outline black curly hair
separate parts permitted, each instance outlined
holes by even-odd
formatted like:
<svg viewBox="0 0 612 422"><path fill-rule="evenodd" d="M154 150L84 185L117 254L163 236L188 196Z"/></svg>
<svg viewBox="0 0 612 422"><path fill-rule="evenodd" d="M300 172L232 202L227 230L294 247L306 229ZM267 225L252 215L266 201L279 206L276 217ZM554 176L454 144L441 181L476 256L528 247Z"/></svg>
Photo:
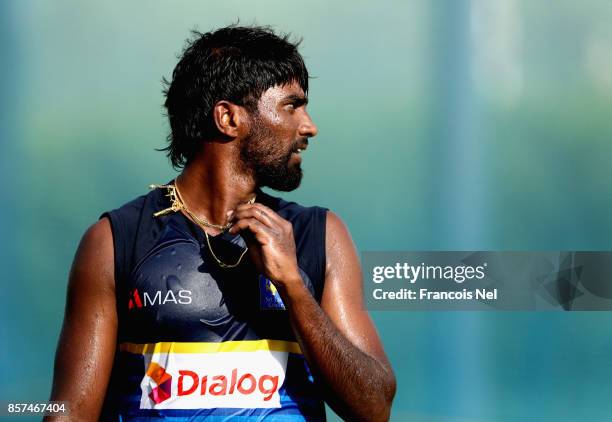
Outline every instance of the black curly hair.
<svg viewBox="0 0 612 422"><path fill-rule="evenodd" d="M165 151L174 168L180 169L192 159L199 147L199 143L218 134L212 118L212 111L216 103L221 100L226 100L245 107L251 112L257 111L257 103L263 92L272 87L296 81L307 94L308 88L308 73L302 57L298 51L300 41L291 42L286 34L278 35L269 27L252 26L248 27L231 25L212 32L202 33L192 30L193 38L187 44L173 72L171 81L163 80L166 87L164 105L167 110L171 131L167 139L168 145L161 151Z"/></svg>

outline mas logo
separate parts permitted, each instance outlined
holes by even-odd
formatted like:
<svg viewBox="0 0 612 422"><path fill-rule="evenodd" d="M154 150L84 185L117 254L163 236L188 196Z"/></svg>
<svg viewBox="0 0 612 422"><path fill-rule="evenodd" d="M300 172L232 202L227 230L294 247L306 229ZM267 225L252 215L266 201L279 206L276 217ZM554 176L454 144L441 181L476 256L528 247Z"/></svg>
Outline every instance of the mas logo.
<svg viewBox="0 0 612 422"><path fill-rule="evenodd" d="M153 293L146 292L142 292L142 298L139 291L135 288L129 293L128 308L129 310L134 309L138 309L149 306L165 305L169 303L180 305L187 305L192 303L192 291L183 289L177 291L176 293L172 290L168 290L165 292L158 290Z"/></svg>

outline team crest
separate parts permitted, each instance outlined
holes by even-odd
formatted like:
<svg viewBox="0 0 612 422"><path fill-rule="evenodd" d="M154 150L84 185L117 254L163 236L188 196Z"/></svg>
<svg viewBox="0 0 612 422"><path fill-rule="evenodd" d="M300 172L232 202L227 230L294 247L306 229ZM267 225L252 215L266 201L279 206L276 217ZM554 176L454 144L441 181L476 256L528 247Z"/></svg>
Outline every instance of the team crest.
<svg viewBox="0 0 612 422"><path fill-rule="evenodd" d="M260 274L259 277L260 306L260 309L265 310L286 310L283 302L278 291L272 282L264 276Z"/></svg>

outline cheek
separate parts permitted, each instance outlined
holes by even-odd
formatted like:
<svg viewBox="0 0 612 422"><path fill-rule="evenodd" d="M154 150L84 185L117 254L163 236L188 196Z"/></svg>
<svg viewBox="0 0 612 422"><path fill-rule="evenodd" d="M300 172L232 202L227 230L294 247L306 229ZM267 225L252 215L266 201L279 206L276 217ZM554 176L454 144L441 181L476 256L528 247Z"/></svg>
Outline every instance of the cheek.
<svg viewBox="0 0 612 422"><path fill-rule="evenodd" d="M280 113L276 109L275 104L272 100L268 99L267 101L263 101L259 104L259 108L258 113L261 120L267 124L273 125L277 125L281 123L282 119Z"/></svg>
<svg viewBox="0 0 612 422"><path fill-rule="evenodd" d="M287 153L286 151L293 148L295 138L295 134L292 124L280 116L276 121L266 121L261 128L260 134L263 135L263 140L268 146L268 150Z"/></svg>
<svg viewBox="0 0 612 422"><path fill-rule="evenodd" d="M257 137L260 144L260 150L265 151L266 154L277 158L282 157L287 155L289 151L293 149L294 143L296 136L295 126L291 116L284 116L282 112L275 112L262 107L256 122L256 127Z"/></svg>
<svg viewBox="0 0 612 422"><path fill-rule="evenodd" d="M259 155L273 161L285 156L291 147L285 140L286 139L277 126L266 125L258 127L257 135L251 141L251 148L255 149Z"/></svg>

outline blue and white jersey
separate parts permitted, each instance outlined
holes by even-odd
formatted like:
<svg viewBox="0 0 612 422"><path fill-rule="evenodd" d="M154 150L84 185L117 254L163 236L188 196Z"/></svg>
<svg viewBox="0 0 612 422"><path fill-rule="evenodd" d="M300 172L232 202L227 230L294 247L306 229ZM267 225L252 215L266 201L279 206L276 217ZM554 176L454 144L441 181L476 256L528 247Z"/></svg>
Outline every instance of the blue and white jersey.
<svg viewBox="0 0 612 422"><path fill-rule="evenodd" d="M256 270L246 255L238 268L219 268L209 249L226 264L236 262L246 246L239 235L222 234L210 237L210 249L201 229L178 212L154 218L153 213L170 206L165 189L157 189L115 210L102 215L110 219L114 238L116 293L119 327L116 357L101 420L133 421L166 420L276 420L281 421L326 420L323 400L293 333L282 301L273 284ZM299 268L304 282L317 301L321 300L325 269L325 209L318 207L309 208L258 192L257 201L269 207L293 224Z"/></svg>

